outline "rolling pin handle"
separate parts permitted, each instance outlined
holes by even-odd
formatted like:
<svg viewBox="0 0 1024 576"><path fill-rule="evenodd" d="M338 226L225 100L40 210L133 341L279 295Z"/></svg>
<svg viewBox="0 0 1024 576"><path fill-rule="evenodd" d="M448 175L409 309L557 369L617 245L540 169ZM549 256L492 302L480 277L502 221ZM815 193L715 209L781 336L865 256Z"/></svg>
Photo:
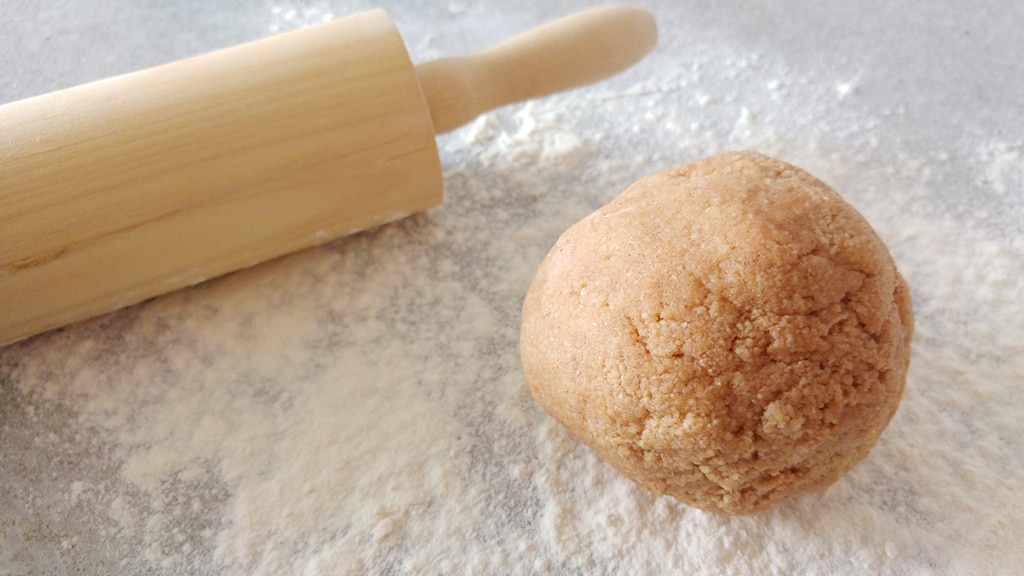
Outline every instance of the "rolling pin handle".
<svg viewBox="0 0 1024 576"><path fill-rule="evenodd" d="M445 58L419 65L416 70L437 134L450 131L468 122L482 113L501 106L595 82L624 70L644 57L656 45L658 35L655 20L649 11L638 7L610 6L585 10L548 23L471 56Z"/></svg>

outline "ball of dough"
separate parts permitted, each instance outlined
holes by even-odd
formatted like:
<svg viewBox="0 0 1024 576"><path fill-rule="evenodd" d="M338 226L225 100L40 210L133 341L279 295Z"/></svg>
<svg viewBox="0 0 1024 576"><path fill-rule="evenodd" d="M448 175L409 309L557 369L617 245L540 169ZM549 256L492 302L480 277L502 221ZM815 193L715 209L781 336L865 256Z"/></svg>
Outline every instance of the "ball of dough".
<svg viewBox="0 0 1024 576"><path fill-rule="evenodd" d="M760 512L796 495L827 488L867 455L896 411L905 383L913 321L909 292L884 244L860 214L823 183L797 167L751 152L729 152L657 173L636 182L613 201L567 230L540 265L523 305L520 350L524 369L535 400L554 418L636 484L708 511L741 514Z"/></svg>

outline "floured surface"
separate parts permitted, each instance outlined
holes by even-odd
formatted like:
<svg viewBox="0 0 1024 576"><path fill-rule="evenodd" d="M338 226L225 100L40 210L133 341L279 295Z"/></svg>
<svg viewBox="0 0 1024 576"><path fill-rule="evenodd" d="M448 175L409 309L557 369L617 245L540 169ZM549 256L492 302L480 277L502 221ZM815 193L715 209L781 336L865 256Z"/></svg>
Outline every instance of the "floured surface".
<svg viewBox="0 0 1024 576"><path fill-rule="evenodd" d="M791 13L783 2L756 18L666 4L653 6L663 30L659 51L628 74L593 88L495 112L440 140L447 187L446 203L429 213L0 350L0 573L396 574L786 573L982 574L1011 572L1024 561L1024 423L1024 180L1024 142L1001 126L1023 125L1010 103L1024 98L1019 61L985 43L1013 38L1024 16L983 10L961 25L981 39L974 44L940 26L921 43L962 51L943 77L914 78L927 61L905 69L858 34L869 29L874 44L954 17L952 6L931 16L865 10L856 27L840 27L851 8ZM754 149L803 167L832 185L878 229L912 289L918 324L904 401L876 450L833 488L750 518L717 517L638 490L545 416L531 401L517 358L519 306L537 264L560 233L644 174L733 147ZM468 50L572 9L451 4L439 7L388 6L417 60ZM340 3L251 6L243 13L194 14L187 3L169 3L174 22L232 22L218 37L225 44L364 8ZM3 86L3 100L28 95L16 80L44 90L83 80L70 71L34 76L30 59ZM163 26L159 12L125 12L122 22L140 22L137 41ZM91 70L106 75L144 62L119 53ZM999 78L999 87L978 110L972 96ZM188 48L213 40L170 35ZM466 30L464 45L437 31ZM804 43L796 32L828 31ZM13 42L27 59L34 43ZM80 24L86 43L96 25ZM31 21L45 34L46 14Z"/></svg>

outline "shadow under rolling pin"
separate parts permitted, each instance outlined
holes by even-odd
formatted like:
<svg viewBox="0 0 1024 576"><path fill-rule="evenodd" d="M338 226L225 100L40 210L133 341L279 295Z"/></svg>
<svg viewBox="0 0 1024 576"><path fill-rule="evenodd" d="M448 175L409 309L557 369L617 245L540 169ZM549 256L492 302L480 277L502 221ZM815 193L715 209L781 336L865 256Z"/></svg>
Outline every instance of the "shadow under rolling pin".
<svg viewBox="0 0 1024 576"><path fill-rule="evenodd" d="M651 13L628 6L586 10L542 26L472 56L441 59L414 67L390 18L379 10L133 73L0 106L0 346L423 210L442 201L443 185L435 135L455 128L488 109L600 80L628 67L652 49L658 37Z"/></svg>

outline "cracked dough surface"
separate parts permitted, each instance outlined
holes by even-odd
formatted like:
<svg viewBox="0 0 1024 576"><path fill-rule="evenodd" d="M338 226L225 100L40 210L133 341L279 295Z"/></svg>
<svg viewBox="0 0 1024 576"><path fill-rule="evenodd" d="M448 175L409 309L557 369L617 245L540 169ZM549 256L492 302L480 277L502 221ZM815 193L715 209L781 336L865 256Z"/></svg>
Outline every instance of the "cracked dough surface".
<svg viewBox="0 0 1024 576"><path fill-rule="evenodd" d="M534 398L548 413L635 483L705 510L735 514L760 512L791 497L830 486L869 453L895 412L903 392L913 328L910 294L883 243L862 216L825 184L797 167L750 152L728 152L648 176L564 233L541 264L526 297L522 311L521 358Z"/></svg>

